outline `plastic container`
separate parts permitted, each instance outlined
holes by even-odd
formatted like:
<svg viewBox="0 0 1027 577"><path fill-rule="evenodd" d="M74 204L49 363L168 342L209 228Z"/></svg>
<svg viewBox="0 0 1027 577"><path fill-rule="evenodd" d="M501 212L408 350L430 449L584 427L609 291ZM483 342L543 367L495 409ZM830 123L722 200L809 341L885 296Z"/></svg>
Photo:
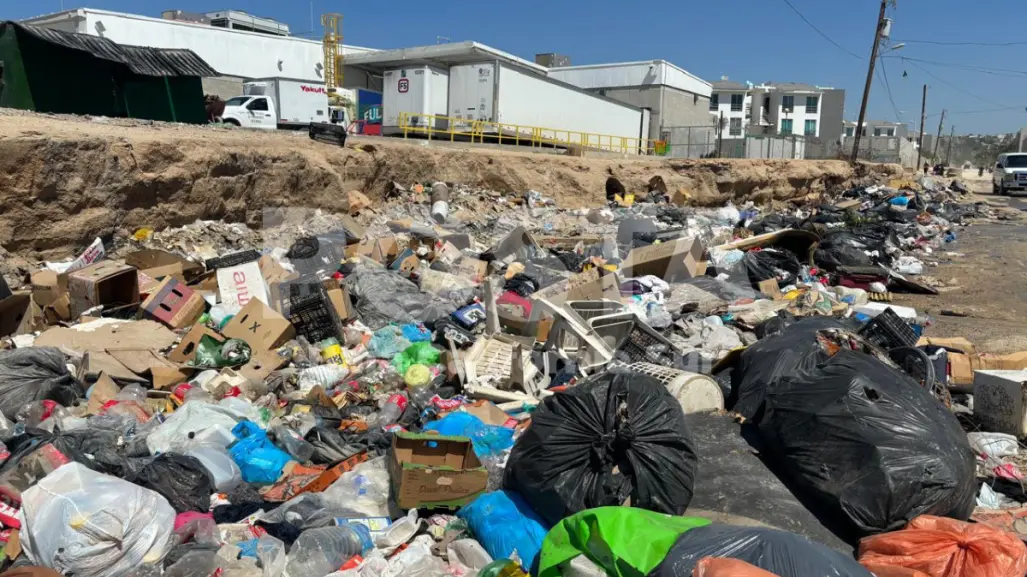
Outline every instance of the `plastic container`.
<svg viewBox="0 0 1027 577"><path fill-rule="evenodd" d="M859 330L859 335L868 341L886 350L903 347L914 347L918 340L915 330L892 310L887 308L871 320Z"/></svg>
<svg viewBox="0 0 1027 577"><path fill-rule="evenodd" d="M299 433L287 426L283 425L278 425L272 428L277 445L282 448L287 452L296 460L301 463L306 463L311 459L315 452L314 446L305 440Z"/></svg>
<svg viewBox="0 0 1027 577"><path fill-rule="evenodd" d="M330 337L320 343L322 360L326 363L343 365L347 364L343 356L343 350L338 339L334 337Z"/></svg>
<svg viewBox="0 0 1027 577"><path fill-rule="evenodd" d="M681 405L683 412L689 414L699 412L724 410L725 403L722 391L716 381L708 376L650 363L637 362L629 365L629 370L650 376L659 380L678 401Z"/></svg>
<svg viewBox="0 0 1027 577"><path fill-rule="evenodd" d="M336 385L346 379L350 372L349 368L343 365L331 364L326 364L305 369L299 373L298 385L301 391L308 392L316 386L320 386L326 390L333 388Z"/></svg>
<svg viewBox="0 0 1027 577"><path fill-rule="evenodd" d="M384 427L396 423L405 410L408 403L407 398L401 394L393 394L388 400L386 404L379 413L378 417L374 422L374 427Z"/></svg>
<svg viewBox="0 0 1027 577"><path fill-rule="evenodd" d="M183 454L196 458L210 473L216 489L222 492L227 492L232 490L242 483L242 475L240 470L226 450L217 446L198 446L187 451Z"/></svg>
<svg viewBox="0 0 1027 577"><path fill-rule="evenodd" d="M348 560L352 557L374 548L369 529L360 525L344 525L340 526L324 527L306 530L300 535L291 548L288 556L287 571L289 575L302 576L324 576L336 571Z"/></svg>
<svg viewBox="0 0 1027 577"><path fill-rule="evenodd" d="M259 260L261 254L257 251L252 249L223 256L208 259L203 263L207 271L212 271L221 268L236 266Z"/></svg>

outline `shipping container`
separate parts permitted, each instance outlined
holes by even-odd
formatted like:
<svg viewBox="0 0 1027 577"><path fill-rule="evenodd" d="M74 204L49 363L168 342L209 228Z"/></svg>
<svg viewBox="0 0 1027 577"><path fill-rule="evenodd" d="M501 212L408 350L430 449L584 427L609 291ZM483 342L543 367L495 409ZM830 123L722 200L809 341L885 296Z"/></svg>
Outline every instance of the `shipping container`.
<svg viewBox="0 0 1027 577"><path fill-rule="evenodd" d="M522 136L540 132L544 138L556 141L583 142L588 147L637 153L641 139L648 139L648 111L604 97L530 71L524 70L499 61L451 66L449 77L449 117L498 123L504 126L485 126L485 131L491 133L502 130L504 138L518 133ZM470 131L471 124L455 121L454 129Z"/></svg>
<svg viewBox="0 0 1027 577"><path fill-rule="evenodd" d="M263 95L271 97L274 103L278 127L304 128L313 122L329 122L328 112L329 106L327 89L324 85L298 80L279 78L258 79L244 83L242 92L247 96Z"/></svg>
<svg viewBox="0 0 1027 577"><path fill-rule="evenodd" d="M446 70L430 66L411 66L405 68L386 70L383 75L383 128L392 133L399 132L401 114L408 113L408 125L427 127L430 123L435 129L446 130L446 123L444 119L447 110L449 87L449 75ZM431 119L432 114L443 118Z"/></svg>

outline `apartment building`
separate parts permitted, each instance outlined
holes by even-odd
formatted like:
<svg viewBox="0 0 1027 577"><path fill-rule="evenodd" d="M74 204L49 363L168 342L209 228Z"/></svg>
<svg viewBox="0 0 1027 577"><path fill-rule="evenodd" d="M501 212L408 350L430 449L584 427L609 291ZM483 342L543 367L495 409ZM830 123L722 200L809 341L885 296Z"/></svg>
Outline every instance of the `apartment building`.
<svg viewBox="0 0 1027 577"><path fill-rule="evenodd" d="M752 103L751 93L753 85L724 80L712 82L712 91L709 104L710 113L717 119L723 118L723 139L739 139L744 138L747 126L750 124Z"/></svg>
<svg viewBox="0 0 1027 577"><path fill-rule="evenodd" d="M908 138L910 135L908 125L900 122L880 121L868 120L863 123L863 128L861 136L886 137L899 137ZM855 133L856 121L844 121L843 126L843 137L847 139L853 137Z"/></svg>

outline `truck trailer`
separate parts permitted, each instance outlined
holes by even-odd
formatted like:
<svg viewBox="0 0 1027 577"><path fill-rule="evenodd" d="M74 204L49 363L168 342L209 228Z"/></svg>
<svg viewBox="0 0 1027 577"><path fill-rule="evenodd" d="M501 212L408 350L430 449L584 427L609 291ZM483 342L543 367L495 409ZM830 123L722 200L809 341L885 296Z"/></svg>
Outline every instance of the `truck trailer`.
<svg viewBox="0 0 1027 577"><path fill-rule="evenodd" d="M453 65L449 71L449 89L448 116L456 120L452 121L454 130L470 131L472 121L485 121L503 125L483 125L485 133L503 132L503 138L536 134L555 143L564 141L579 142L586 147L631 153L645 153L645 140L649 138L649 111L594 94L560 81L497 60L473 64Z"/></svg>
<svg viewBox="0 0 1027 577"><path fill-rule="evenodd" d="M432 66L422 65L386 70L383 75L382 126L384 134L403 133L401 122L405 115L407 126L424 127L431 125L433 129L445 130L447 125L445 120L449 90L449 74L445 69Z"/></svg>

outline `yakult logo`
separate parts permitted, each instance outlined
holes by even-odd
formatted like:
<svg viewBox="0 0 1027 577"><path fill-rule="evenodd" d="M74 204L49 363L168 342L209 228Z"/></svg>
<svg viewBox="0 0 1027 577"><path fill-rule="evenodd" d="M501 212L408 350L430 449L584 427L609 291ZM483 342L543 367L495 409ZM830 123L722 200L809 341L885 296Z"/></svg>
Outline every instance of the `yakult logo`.
<svg viewBox="0 0 1027 577"><path fill-rule="evenodd" d="M309 86L300 84L300 87L303 92L318 93L328 94L325 87L317 86Z"/></svg>

